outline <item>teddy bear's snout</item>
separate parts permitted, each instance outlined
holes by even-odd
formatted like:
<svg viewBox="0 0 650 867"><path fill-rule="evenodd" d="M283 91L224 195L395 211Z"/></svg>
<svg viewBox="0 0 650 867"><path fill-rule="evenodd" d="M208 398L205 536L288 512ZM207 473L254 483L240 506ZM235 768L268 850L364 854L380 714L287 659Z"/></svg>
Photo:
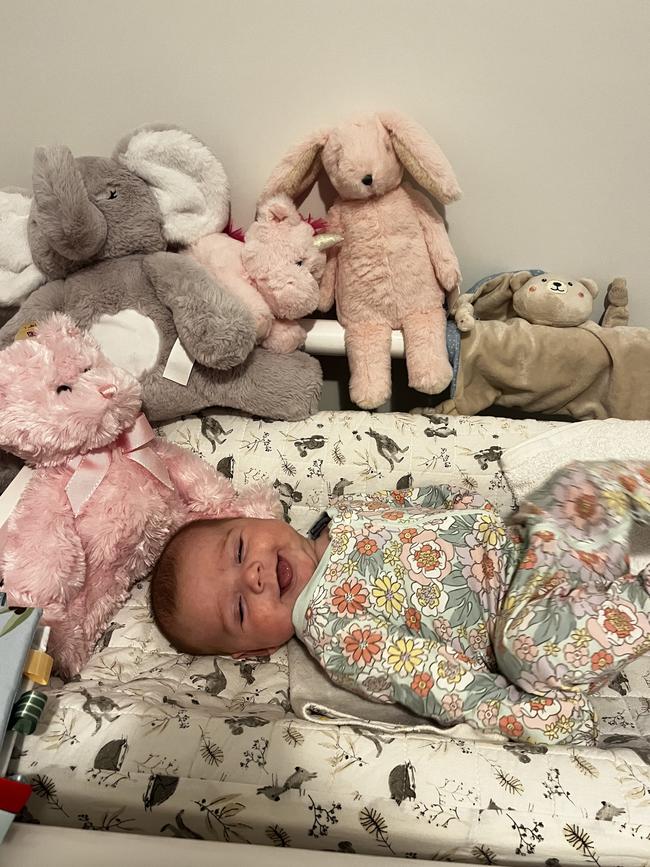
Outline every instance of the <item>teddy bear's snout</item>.
<svg viewBox="0 0 650 867"><path fill-rule="evenodd" d="M567 289L563 283L557 281L553 281L550 287L551 291L558 293L566 293Z"/></svg>

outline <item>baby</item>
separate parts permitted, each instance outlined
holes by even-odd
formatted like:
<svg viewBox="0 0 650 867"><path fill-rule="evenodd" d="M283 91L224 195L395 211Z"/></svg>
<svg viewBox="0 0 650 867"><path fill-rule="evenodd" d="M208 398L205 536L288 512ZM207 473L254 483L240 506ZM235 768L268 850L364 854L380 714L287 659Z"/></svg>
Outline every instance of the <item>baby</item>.
<svg viewBox="0 0 650 867"><path fill-rule="evenodd" d="M460 722L532 743L594 743L597 723L588 696L606 684L627 664L650 648L650 569L637 576L629 574L628 539L633 522L650 523L650 464L611 464L573 464L554 476L521 507L512 526L504 526L492 506L473 493L435 486L337 499L327 515L305 538L282 521L246 519L195 522L183 528L168 544L152 577L151 600L156 624L178 650L192 654L258 655L271 653L295 633L336 684L375 701L399 703L445 728Z"/></svg>

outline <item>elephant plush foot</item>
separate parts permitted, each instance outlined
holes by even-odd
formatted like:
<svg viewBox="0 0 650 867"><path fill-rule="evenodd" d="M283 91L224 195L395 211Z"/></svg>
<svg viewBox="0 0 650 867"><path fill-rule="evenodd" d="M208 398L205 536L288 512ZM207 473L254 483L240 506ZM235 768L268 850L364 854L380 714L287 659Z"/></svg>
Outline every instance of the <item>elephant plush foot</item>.
<svg viewBox="0 0 650 867"><path fill-rule="evenodd" d="M322 387L322 372L318 361L305 353L277 354L256 347L242 365L227 371L222 371L195 364L186 387L165 379L160 369L143 380L143 409L151 421L160 421L198 412L211 407L234 409L253 415L276 420L297 420L305 418L317 411Z"/></svg>
<svg viewBox="0 0 650 867"><path fill-rule="evenodd" d="M251 414L266 418L282 420L298 420L308 417L317 411L322 387L322 373L319 362L314 358L303 352L296 352L288 354L278 354L257 348L251 355L245 366L244 380L241 391L241 402L239 408Z"/></svg>

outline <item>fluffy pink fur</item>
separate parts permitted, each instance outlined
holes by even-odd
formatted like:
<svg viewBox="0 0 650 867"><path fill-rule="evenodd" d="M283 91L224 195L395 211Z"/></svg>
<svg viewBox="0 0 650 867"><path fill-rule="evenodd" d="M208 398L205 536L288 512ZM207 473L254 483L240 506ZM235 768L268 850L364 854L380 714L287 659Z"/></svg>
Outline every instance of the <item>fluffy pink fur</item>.
<svg viewBox="0 0 650 867"><path fill-rule="evenodd" d="M441 202L448 203L461 195L453 171L439 147L417 123L398 115L389 113L355 118L334 129L317 132L289 152L274 171L262 195L268 196L281 190L294 197L307 190L323 167L339 196L328 213L329 231L344 235L342 246L331 251L321 284L320 309L328 310L336 300L337 314L346 331L346 345L351 373L350 392L353 401L365 409L377 408L390 397L390 330L402 328L410 386L429 395L441 392L450 382L452 373L446 352L444 296L457 288L460 278L458 262L447 236L444 221L422 195L402 184L404 166L415 180Z"/></svg>
<svg viewBox="0 0 650 867"><path fill-rule="evenodd" d="M56 314L39 326L37 337L14 343L0 354L0 446L26 460L36 470L6 526L6 540L0 556L0 572L10 604L44 608L44 622L52 627L50 647L59 671L68 677L77 673L89 657L94 643L126 596L131 585L148 574L170 535L185 523L202 518L246 515L258 517L282 516L277 499L271 489L258 487L238 497L229 481L199 457L157 437L149 445L163 461L173 485L172 490L114 446L119 435L132 427L140 411L141 395L139 382L107 360L91 337L80 332L68 317ZM111 448L109 471L75 518L65 488L73 473L69 458L107 447Z"/></svg>
<svg viewBox="0 0 650 867"><path fill-rule="evenodd" d="M265 348L278 352L291 352L304 343L305 331L296 320L314 311L318 305L319 295L318 282L325 268L326 255L315 247L314 238L317 230L307 221L303 220L287 195L277 195L260 205L257 218L246 233L243 245L227 234L215 233L202 238L190 248L190 252L214 277L220 284L245 302L256 320L258 342Z"/></svg>

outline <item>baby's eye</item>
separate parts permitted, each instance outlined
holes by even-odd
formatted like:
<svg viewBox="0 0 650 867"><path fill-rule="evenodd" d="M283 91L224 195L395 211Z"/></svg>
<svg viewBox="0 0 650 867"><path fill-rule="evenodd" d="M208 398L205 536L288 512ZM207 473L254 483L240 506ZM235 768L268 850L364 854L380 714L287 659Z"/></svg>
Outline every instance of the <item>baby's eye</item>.
<svg viewBox="0 0 650 867"><path fill-rule="evenodd" d="M243 550L243 540L244 539L240 538L238 549L237 557L237 561L240 563L242 562Z"/></svg>
<svg viewBox="0 0 650 867"><path fill-rule="evenodd" d="M304 259L298 259L300 260L296 260L295 264L301 267L304 263Z"/></svg>
<svg viewBox="0 0 650 867"><path fill-rule="evenodd" d="M63 384L58 386L56 390L58 395L59 394L65 391L71 391L72 389L69 385Z"/></svg>
<svg viewBox="0 0 650 867"><path fill-rule="evenodd" d="M244 614L243 607L243 602L241 597L240 596L239 603L239 613L240 625L243 625Z"/></svg>

